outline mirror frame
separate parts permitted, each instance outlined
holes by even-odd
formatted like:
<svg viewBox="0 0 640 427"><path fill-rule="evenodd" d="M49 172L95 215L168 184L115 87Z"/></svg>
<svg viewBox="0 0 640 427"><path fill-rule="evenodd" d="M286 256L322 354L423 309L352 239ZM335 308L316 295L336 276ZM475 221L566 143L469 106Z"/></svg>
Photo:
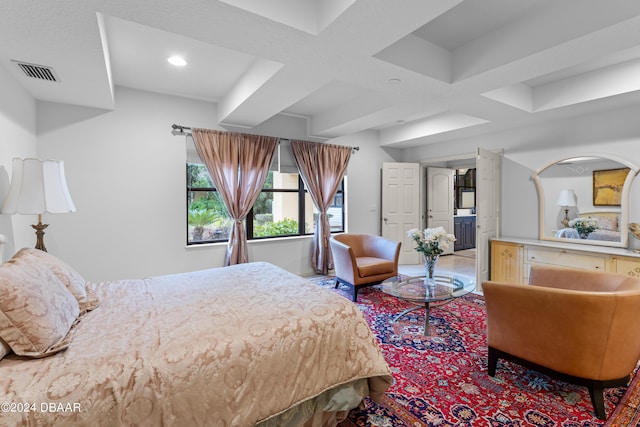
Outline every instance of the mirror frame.
<svg viewBox="0 0 640 427"><path fill-rule="evenodd" d="M639 171L639 167L635 164L627 160L612 155L600 153L587 153L585 154L573 155L562 159L550 162L535 171L532 176L538 194L539 216L539 240L553 241L567 243L603 246L620 247L627 248L629 243L628 221L629 215L629 195L632 183ZM545 199L544 188L539 175L551 167L565 161L581 157L595 157L617 162L629 168L630 170L625 180L621 194L620 217L619 228L621 232L620 242L596 240L586 240L549 236L545 235L545 220L544 216L545 210Z"/></svg>

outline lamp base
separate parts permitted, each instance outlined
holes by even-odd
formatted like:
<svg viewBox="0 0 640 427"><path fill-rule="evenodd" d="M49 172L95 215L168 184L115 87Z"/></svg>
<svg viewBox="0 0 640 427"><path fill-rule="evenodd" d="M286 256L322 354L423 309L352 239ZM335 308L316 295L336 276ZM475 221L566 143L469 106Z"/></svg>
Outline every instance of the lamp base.
<svg viewBox="0 0 640 427"><path fill-rule="evenodd" d="M44 234L45 234L43 230L47 228L49 224L43 224L41 220L43 215L38 214L38 224L31 225L34 230L36 230L36 234L37 238L35 248L43 251L47 252L44 242Z"/></svg>
<svg viewBox="0 0 640 427"><path fill-rule="evenodd" d="M564 209L565 213L565 217L561 222L561 224L565 227L563 228L567 228L569 227L569 223L570 221L568 215L568 208L566 208Z"/></svg>

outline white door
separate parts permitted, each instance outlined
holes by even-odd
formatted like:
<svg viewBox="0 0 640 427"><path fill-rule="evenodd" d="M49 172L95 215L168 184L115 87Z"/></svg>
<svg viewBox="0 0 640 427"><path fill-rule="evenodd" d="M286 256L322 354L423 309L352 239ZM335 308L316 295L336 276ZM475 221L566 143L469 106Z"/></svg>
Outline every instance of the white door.
<svg viewBox="0 0 640 427"><path fill-rule="evenodd" d="M406 234L411 229L420 227L420 180L419 176L420 166L416 163L396 163L384 162L382 172L382 221L381 228L383 237L393 240L402 242L399 264L418 264L420 260L419 254L414 249L414 243Z"/></svg>
<svg viewBox="0 0 640 427"><path fill-rule="evenodd" d="M489 255L490 251L489 240L498 235L499 229L501 198L501 167L502 155L478 147L476 163L476 176L477 180L476 191L476 222L477 226L476 235L476 246L477 250L476 261L476 279L477 289L481 290L481 282L489 279Z"/></svg>
<svg viewBox="0 0 640 427"><path fill-rule="evenodd" d="M454 214L454 204L453 200L454 192L454 188L453 179L454 173L453 169L434 167L427 167L427 186L426 223L428 228L443 227L448 233L453 234L454 230L453 218ZM454 246L452 245L442 254L449 254L453 253Z"/></svg>

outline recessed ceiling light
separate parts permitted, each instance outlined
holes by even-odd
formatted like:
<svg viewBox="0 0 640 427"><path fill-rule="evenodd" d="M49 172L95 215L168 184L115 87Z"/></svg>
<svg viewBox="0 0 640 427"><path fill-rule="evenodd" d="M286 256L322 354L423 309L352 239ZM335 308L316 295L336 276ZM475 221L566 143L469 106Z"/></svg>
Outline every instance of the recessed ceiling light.
<svg viewBox="0 0 640 427"><path fill-rule="evenodd" d="M397 78L391 78L388 80L388 84L391 85L397 85L401 83L401 80Z"/></svg>
<svg viewBox="0 0 640 427"><path fill-rule="evenodd" d="M168 62L173 65L178 66L185 66L187 63L184 58L183 58L179 56L173 56L168 58Z"/></svg>

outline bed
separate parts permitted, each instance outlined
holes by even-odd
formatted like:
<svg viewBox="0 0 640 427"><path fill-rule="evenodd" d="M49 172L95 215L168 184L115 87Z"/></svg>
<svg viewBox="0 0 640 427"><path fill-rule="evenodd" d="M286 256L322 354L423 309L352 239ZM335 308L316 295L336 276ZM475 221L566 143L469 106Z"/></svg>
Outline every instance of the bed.
<svg viewBox="0 0 640 427"><path fill-rule="evenodd" d="M4 341L0 346L0 377L0 421L1 425L66 426L83 425L100 426L217 425L221 426L334 425L368 395L377 402L392 382L390 371L367 324L357 306L345 298L275 266L261 262L142 279L87 283L67 264L53 256L34 249L23 249L0 267L0 336Z"/></svg>
<svg viewBox="0 0 640 427"><path fill-rule="evenodd" d="M621 242L621 233L619 227L620 215L620 211L593 211L591 212L583 212L578 214L578 217L583 218L592 218L596 220L598 224L598 229L588 234L586 239L589 240ZM575 228L564 228L557 231L555 237L577 239L581 239L581 236Z"/></svg>

